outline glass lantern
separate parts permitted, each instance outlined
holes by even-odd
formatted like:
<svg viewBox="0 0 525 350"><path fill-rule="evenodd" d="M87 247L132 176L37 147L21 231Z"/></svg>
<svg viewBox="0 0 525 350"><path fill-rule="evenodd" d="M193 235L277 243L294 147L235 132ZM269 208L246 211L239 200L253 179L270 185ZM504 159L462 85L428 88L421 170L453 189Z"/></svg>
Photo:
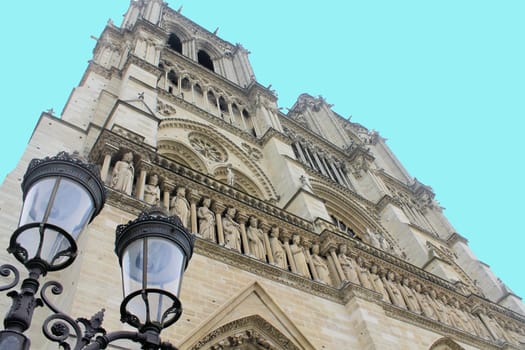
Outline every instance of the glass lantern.
<svg viewBox="0 0 525 350"><path fill-rule="evenodd" d="M160 208L149 212L140 214L137 219L126 224L117 226L116 249L121 267L124 299L121 305L121 320L141 330L152 328L159 332L178 320L182 312L181 304L178 298L183 274L193 253L194 236L185 229L177 216L166 217Z"/></svg>
<svg viewBox="0 0 525 350"><path fill-rule="evenodd" d="M22 182L23 204L18 229L13 233L8 250L12 254L30 270L37 269L44 275L49 271L55 271L65 268L73 262L77 253L76 241L85 227L101 210L104 204L106 194L97 166L88 164L76 157L71 156L65 152L61 152L57 156L32 160Z"/></svg>

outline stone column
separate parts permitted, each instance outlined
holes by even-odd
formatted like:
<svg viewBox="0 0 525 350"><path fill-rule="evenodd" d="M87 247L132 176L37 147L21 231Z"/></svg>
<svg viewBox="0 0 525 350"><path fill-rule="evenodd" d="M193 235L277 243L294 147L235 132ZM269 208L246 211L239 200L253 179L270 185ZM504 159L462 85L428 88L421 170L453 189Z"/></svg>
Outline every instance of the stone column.
<svg viewBox="0 0 525 350"><path fill-rule="evenodd" d="M191 232L196 233L198 232L197 223L197 209L196 205L200 198L200 194L193 190L190 190L189 196L190 208L190 222Z"/></svg>
<svg viewBox="0 0 525 350"><path fill-rule="evenodd" d="M250 255L251 257L251 251L249 250L249 246L246 231L246 223L248 219L248 216L238 211L237 214L237 220L239 224L241 232L241 237L243 250L245 255Z"/></svg>
<svg viewBox="0 0 525 350"><path fill-rule="evenodd" d="M144 200L144 192L146 181L148 171L151 169L151 164L145 161L140 161L139 165L138 163L138 168L140 169L140 173L139 178L136 184L135 194L137 199L142 200L140 201Z"/></svg>
<svg viewBox="0 0 525 350"><path fill-rule="evenodd" d="M164 181L162 191L163 189L163 206L169 213L170 207L170 192L174 190L175 186L174 184L169 182L170 181Z"/></svg>
<svg viewBox="0 0 525 350"><path fill-rule="evenodd" d="M330 252L326 255L326 257L329 268L331 278L332 282L332 285L337 286L341 285L341 281L339 277L339 272L338 272L336 264Z"/></svg>
<svg viewBox="0 0 525 350"><path fill-rule="evenodd" d="M271 228L270 225L267 224L263 222L260 222L260 228L263 233L264 242L268 261L270 264L274 264L275 260L274 262L273 254L271 250L268 234Z"/></svg>
<svg viewBox="0 0 525 350"><path fill-rule="evenodd" d="M338 182L339 183L344 186L345 186L345 182L344 181L340 175L336 165L335 164L333 160L329 160L328 162L336 177Z"/></svg>
<svg viewBox="0 0 525 350"><path fill-rule="evenodd" d="M211 209L215 214L216 218L217 232L218 243L223 246L224 246L225 242L223 229L222 224L222 212L224 211L225 207L222 203L217 203L219 202L215 201L214 202Z"/></svg>
<svg viewBox="0 0 525 350"><path fill-rule="evenodd" d="M308 165L313 169L315 169L314 161L313 160L311 154L310 156L310 151L308 147L306 147L305 150L305 152L307 160Z"/></svg>
<svg viewBox="0 0 525 350"><path fill-rule="evenodd" d="M326 176L329 177L329 176L326 172L322 163L320 160L318 155L316 151L314 151L313 154L314 159L318 165L321 173Z"/></svg>
<svg viewBox="0 0 525 350"><path fill-rule="evenodd" d="M104 158L101 170L101 179L103 182L107 182L106 181L111 163L111 160L114 155L118 152L118 148L108 144L106 144L103 151L104 155Z"/></svg>
<svg viewBox="0 0 525 350"><path fill-rule="evenodd" d="M216 102L217 114L218 112L217 116L223 118L221 117L222 113L220 109L219 98L218 96L215 96Z"/></svg>
<svg viewBox="0 0 525 350"><path fill-rule="evenodd" d="M230 123L235 125L236 123L234 122L236 122L234 114L233 114L231 102L228 102L227 106L228 108Z"/></svg>
<svg viewBox="0 0 525 350"><path fill-rule="evenodd" d="M287 256L289 265L292 272L297 273L297 270L293 256L290 249L289 242L292 235L288 232L282 231L281 236L283 239L284 248Z"/></svg>
<svg viewBox="0 0 525 350"><path fill-rule="evenodd" d="M335 266L339 276L340 281L344 281L349 279L346 277L344 272L340 264L339 260L337 256L335 247L331 247L329 251L331 257L334 262Z"/></svg>
<svg viewBox="0 0 525 350"><path fill-rule="evenodd" d="M319 155L319 157L328 177L337 182L337 180L331 172L327 161L323 151L323 153Z"/></svg>
<svg viewBox="0 0 525 350"><path fill-rule="evenodd" d="M310 252L311 244L312 243L303 238L302 243L305 256L312 275L311 277L316 281L320 281L317 271L314 264L313 264Z"/></svg>

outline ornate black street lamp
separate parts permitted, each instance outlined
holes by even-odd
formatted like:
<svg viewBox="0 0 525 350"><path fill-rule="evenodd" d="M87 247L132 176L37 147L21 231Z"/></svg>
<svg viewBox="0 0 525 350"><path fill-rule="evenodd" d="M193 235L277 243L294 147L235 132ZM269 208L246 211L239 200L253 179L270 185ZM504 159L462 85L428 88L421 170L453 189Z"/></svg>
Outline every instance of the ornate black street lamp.
<svg viewBox="0 0 525 350"><path fill-rule="evenodd" d="M46 275L48 271L57 271L65 268L73 262L77 254L77 240L85 227L102 209L106 197L103 183L100 178L98 167L87 164L77 157L61 152L58 156L32 160L24 177L22 185L24 201L18 229L13 233L8 250L27 268L29 275L22 283L20 292L12 291L7 294L14 300L4 320L5 330L0 331L0 350L29 350L30 342L24 333L30 326L34 308L46 304L54 313L45 320L42 328L46 337L67 349L105 349L110 342L119 339L127 339L142 344L143 349L176 349L170 343L160 341L160 331L176 322L182 311L178 296L184 271L193 253L194 238L183 226L178 217L166 217L160 207L142 214L135 220L117 227L115 249L121 266L124 297L121 307L121 319L139 330L135 332L123 331L108 333L102 328L103 310L89 320L81 318L76 320L58 310L46 295L47 289L56 295L62 292L61 283L54 281L45 282L40 291L41 298L35 297L39 289L39 278ZM8 285L0 287L0 291L14 288L19 283L19 272L13 265L0 265L0 275L6 277L13 273L14 278ZM73 347L69 342L70 336L76 339Z"/></svg>

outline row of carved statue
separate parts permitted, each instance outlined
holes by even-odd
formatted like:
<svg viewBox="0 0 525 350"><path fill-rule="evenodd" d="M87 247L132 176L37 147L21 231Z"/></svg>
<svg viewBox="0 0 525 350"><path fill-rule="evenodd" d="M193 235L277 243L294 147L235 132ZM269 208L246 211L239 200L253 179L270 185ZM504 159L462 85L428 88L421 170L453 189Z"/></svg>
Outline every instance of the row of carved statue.
<svg viewBox="0 0 525 350"><path fill-rule="evenodd" d="M395 306L485 339L515 343L525 342L525 330L514 323L508 323L481 312L473 313L469 306L461 303L456 299L450 299L443 293L439 293L430 286L424 286L417 281L413 282L406 276L402 276L390 269L385 269L355 253L350 254L347 245L339 244L338 249L332 248L321 255L319 242L312 243L300 235L281 231L277 225L262 225L257 217L238 213L236 207L219 204L212 206L212 199L205 196L188 201L185 187L176 187L175 195L164 201L171 215L177 215L185 227L196 233L202 238L213 242L232 250L327 285L338 287L346 283L351 283L376 292L382 296L382 300ZM110 187L131 195L134 173L132 152L128 152L114 165L110 182ZM143 189L143 201L152 205L159 205L161 200L158 175L151 174ZM381 247L380 241L375 242L374 233L368 231L369 244Z"/></svg>

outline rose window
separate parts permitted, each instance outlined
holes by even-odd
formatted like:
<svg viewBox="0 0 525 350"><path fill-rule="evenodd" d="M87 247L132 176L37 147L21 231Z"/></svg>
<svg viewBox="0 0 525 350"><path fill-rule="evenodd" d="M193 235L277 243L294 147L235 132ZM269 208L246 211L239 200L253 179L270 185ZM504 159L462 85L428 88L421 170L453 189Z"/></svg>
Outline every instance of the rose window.
<svg viewBox="0 0 525 350"><path fill-rule="evenodd" d="M201 134L193 133L189 135L189 140L190 144L195 150L206 158L213 161L218 162L224 162L228 159L227 154L223 147L218 144L207 137Z"/></svg>

